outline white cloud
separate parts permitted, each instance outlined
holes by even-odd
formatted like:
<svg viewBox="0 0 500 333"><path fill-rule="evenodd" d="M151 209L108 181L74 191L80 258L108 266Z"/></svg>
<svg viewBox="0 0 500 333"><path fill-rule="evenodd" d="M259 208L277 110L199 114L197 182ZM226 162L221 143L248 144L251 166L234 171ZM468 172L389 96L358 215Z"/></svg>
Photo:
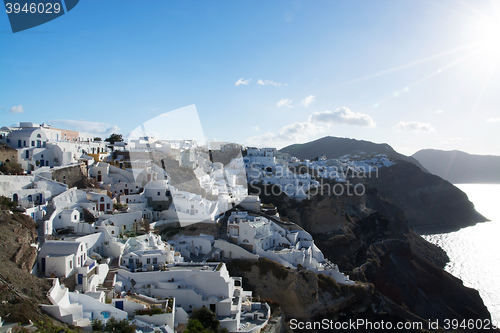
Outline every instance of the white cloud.
<svg viewBox="0 0 500 333"><path fill-rule="evenodd" d="M279 107L286 107L291 108L292 106L291 107L292 100L288 99L282 99L276 103L276 106Z"/></svg>
<svg viewBox="0 0 500 333"><path fill-rule="evenodd" d="M259 126L255 126L251 128L253 129L251 130L259 131Z"/></svg>
<svg viewBox="0 0 500 333"><path fill-rule="evenodd" d="M62 119L57 119L51 121L53 127L58 128L79 131L77 132L89 134L96 136L100 136L103 138L108 136L114 133L118 133L120 129L117 126L105 123L94 122L86 121L68 120Z"/></svg>
<svg viewBox="0 0 500 333"><path fill-rule="evenodd" d="M296 122L282 127L279 133L267 133L259 136L255 136L247 139L247 145L252 146L263 147L265 146L281 148L287 145L300 142L303 142L318 134L322 133L326 131L326 127L317 126L309 122Z"/></svg>
<svg viewBox="0 0 500 333"><path fill-rule="evenodd" d="M333 112L329 111L315 112L309 117L309 122L314 123L339 124L343 124L359 126L368 127L376 127L376 124L372 118L368 114L358 113L353 112L346 107L342 107L337 109Z"/></svg>
<svg viewBox="0 0 500 333"><path fill-rule="evenodd" d="M496 122L500 122L500 118L490 118L486 120L488 121L486 122L492 123Z"/></svg>
<svg viewBox="0 0 500 333"><path fill-rule="evenodd" d="M271 80L264 80L258 79L257 84L260 85L267 85L280 86L283 84L275 82Z"/></svg>
<svg viewBox="0 0 500 333"><path fill-rule="evenodd" d="M301 104L305 107L309 106L309 105L315 101L316 96L312 95L307 96L305 99L304 98L301 102Z"/></svg>
<svg viewBox="0 0 500 333"><path fill-rule="evenodd" d="M235 85L237 86L242 85L248 85L250 83L251 79L243 80L245 79L241 78L240 79L236 81Z"/></svg>
<svg viewBox="0 0 500 333"><path fill-rule="evenodd" d="M435 111L435 113L440 114L444 112L444 110L439 110Z"/></svg>
<svg viewBox="0 0 500 333"><path fill-rule="evenodd" d="M24 110L22 105L17 105L19 106L13 106L12 109L11 107L9 112L13 114L25 113L24 112Z"/></svg>
<svg viewBox="0 0 500 333"><path fill-rule="evenodd" d="M397 125L392 128L401 133L402 132L424 133L434 132L436 130L435 129L430 123L426 123L417 121L412 121L408 122L400 121Z"/></svg>

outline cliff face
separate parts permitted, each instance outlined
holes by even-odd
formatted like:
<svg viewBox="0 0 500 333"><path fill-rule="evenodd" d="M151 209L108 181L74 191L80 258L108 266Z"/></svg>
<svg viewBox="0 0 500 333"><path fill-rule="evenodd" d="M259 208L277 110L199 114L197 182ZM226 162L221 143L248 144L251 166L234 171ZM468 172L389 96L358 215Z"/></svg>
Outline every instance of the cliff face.
<svg viewBox="0 0 500 333"><path fill-rule="evenodd" d="M476 290L465 287L461 281L442 269L448 260L445 252L439 248L428 243L405 226L405 220L388 220L377 212L354 220L348 219L344 234L330 235L314 235L318 246L329 259L338 264L341 270L349 274L351 279L374 284L376 293L371 300L373 308L379 307L378 313L367 313L363 315L373 319L380 318L380 312L414 321L443 319L490 319L490 314Z"/></svg>
<svg viewBox="0 0 500 333"><path fill-rule="evenodd" d="M32 218L20 213L13 213L9 211L0 211L0 300L2 304L0 307L0 316L5 319L8 314L7 321L12 322L16 322L27 323L29 319L33 320L43 318L37 304L42 303L49 303L45 296L51 285L50 280L40 279L30 274L33 265L36 259L36 248L30 245L36 243L36 224Z"/></svg>
<svg viewBox="0 0 500 333"><path fill-rule="evenodd" d="M400 210L404 211L410 227L439 225L447 226L451 229L457 229L488 220L475 210L473 203L469 201L467 195L455 186L439 177L422 171L414 164L398 160L395 165L379 169L378 177L366 178L367 187L374 187L367 192L367 207L381 212L385 215L394 217L398 212L394 211L393 207L389 207L383 202L389 202Z"/></svg>
<svg viewBox="0 0 500 333"><path fill-rule="evenodd" d="M249 187L249 193L259 195L261 199L262 203L271 204L278 206L281 218L285 221L290 221L313 233L329 232L342 229L345 222L345 205L343 201L340 201L331 196L315 195L308 199L298 202L290 198L272 186L266 185L251 184ZM274 195L271 193L282 193L279 195Z"/></svg>
<svg viewBox="0 0 500 333"><path fill-rule="evenodd" d="M339 265L340 270L350 275L351 279L374 285L374 294L364 294L370 305L363 310L359 305L353 307L347 306L341 312L351 319L362 318L374 320L403 320L420 321L440 319L489 319L490 315L476 290L464 287L462 282L443 270L449 259L443 250L427 242L409 228L405 212L393 202L382 196L376 188L370 187L367 193L367 204L376 205L383 213L372 209L360 210L349 197L332 197L328 199L322 196L307 201L307 209L327 212L330 209L342 209L348 213L343 216L344 224L342 230L335 230L336 223L328 219L321 219L321 223L311 229L306 223L301 225L312 234L316 244L329 260ZM307 310L315 301L323 303L321 299L303 295L302 305L295 304L289 309L281 307L287 315L302 318L308 313L319 318L334 318L340 320L339 311L330 311L328 307L316 306L323 310L311 311ZM293 221L293 215L304 203L297 203L285 197L274 198L274 204L278 206L279 213ZM281 303L280 299L286 299L291 292L284 281L279 283L275 297ZM293 311L294 306L304 307L300 314ZM259 292L268 293L270 290L257 288ZM330 205L322 205L326 200Z"/></svg>
<svg viewBox="0 0 500 333"><path fill-rule="evenodd" d="M333 313L340 312L348 308L356 308L365 309L373 292L373 286L366 284L358 284L354 286L339 285L330 277L319 275L307 270L289 270L282 265L262 257L258 261L234 260L226 264L231 275L242 276L245 289L252 289L254 298L265 300L272 306L278 304L287 317L307 319L325 313Z"/></svg>

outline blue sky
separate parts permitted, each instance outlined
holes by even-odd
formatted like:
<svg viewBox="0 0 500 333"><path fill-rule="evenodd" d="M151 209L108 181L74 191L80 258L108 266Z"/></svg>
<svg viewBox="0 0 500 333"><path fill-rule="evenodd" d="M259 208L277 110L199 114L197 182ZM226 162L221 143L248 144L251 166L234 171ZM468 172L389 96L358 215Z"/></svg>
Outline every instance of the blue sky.
<svg viewBox="0 0 500 333"><path fill-rule="evenodd" d="M86 0L81 2L72 11L49 23L12 35L6 12L0 14L0 124L9 126L22 121L47 122L54 126L92 132L102 137L114 132L127 134L141 124L166 112L195 104L206 138L254 145L282 147L295 142L305 142L327 135L386 142L402 153L411 154L422 148L459 149L472 153L500 155L500 24L500 3L496 1L366 1L232 1Z"/></svg>

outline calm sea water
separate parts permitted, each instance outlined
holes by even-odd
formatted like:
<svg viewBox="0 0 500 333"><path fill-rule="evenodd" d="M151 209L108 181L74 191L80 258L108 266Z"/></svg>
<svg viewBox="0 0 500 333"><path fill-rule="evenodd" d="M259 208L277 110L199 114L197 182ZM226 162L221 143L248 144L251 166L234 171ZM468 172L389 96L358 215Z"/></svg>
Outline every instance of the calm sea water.
<svg viewBox="0 0 500 333"><path fill-rule="evenodd" d="M500 184L459 184L455 185L466 193L475 206L476 210L492 222L479 223L474 226L465 228L455 232L429 235L421 235L428 241L441 247L450 256L450 261L445 270L462 280L464 285L478 290L493 319L500 323L500 193Z"/></svg>

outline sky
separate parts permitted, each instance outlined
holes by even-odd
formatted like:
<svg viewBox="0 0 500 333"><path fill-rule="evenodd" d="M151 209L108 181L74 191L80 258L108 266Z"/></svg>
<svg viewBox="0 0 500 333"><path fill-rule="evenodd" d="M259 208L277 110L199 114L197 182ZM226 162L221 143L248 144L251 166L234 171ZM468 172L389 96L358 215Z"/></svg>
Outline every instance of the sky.
<svg viewBox="0 0 500 333"><path fill-rule="evenodd" d="M89 132L103 138L116 133L127 135L144 124L155 124L155 133L173 138L202 127L203 136L209 140L236 142L251 146L282 148L289 144L306 142L328 135L390 144L397 151L408 155L425 148L451 150L456 149L475 154L500 155L500 0L321 1L255 1L84 0L65 15L37 27L13 34L5 11L0 14L0 126L12 126L20 122L48 123L55 127ZM175 110L175 116L170 118L161 115ZM180 118L185 110L185 121L167 121Z"/></svg>

